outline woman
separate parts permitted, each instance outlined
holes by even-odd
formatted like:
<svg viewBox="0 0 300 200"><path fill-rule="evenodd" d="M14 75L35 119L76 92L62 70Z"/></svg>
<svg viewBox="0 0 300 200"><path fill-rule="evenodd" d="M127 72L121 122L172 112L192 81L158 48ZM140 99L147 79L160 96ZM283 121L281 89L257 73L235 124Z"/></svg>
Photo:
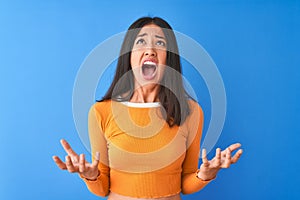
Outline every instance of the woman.
<svg viewBox="0 0 300 200"><path fill-rule="evenodd" d="M86 184L90 191L99 196L107 196L111 200L155 199L164 200L180 200L180 193L189 194L198 191L214 179L220 169L227 168L233 163L237 162L242 153L240 148L233 157L231 153L241 147L240 143L233 144L224 150L216 149L215 157L211 160L207 160L204 148L202 152L202 164L198 170L198 158L200 151L200 143L203 125L203 113L199 105L186 94L182 82L180 61L176 39L173 30L167 22L160 18L143 17L137 20L129 27L123 42L115 76L113 82L102 100L93 105L89 113L89 131L93 160L92 164L87 162L83 154L77 155L65 140L60 141L68 155L64 162L55 155L53 159L59 167L72 173L77 172Z"/></svg>

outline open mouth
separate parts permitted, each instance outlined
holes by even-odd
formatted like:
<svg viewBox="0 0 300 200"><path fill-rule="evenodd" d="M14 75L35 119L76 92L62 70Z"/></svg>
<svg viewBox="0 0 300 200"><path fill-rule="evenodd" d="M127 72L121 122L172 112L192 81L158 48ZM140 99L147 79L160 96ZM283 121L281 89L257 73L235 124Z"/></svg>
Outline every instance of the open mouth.
<svg viewBox="0 0 300 200"><path fill-rule="evenodd" d="M155 62L149 61L145 61L142 66L142 72L144 79L148 80L152 80L155 77L157 69L157 64Z"/></svg>

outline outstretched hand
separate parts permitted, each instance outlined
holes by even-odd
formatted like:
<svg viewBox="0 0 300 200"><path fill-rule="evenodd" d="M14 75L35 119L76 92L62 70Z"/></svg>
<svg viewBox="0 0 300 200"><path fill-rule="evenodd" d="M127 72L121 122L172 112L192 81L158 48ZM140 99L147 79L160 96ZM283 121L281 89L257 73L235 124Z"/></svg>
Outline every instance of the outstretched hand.
<svg viewBox="0 0 300 200"><path fill-rule="evenodd" d="M202 163L199 170L197 175L200 179L205 180L210 180L215 178L219 170L223 168L229 168L231 164L232 164L236 163L239 159L243 151L240 149L236 152L234 156L231 155L233 151L234 151L241 147L241 143L236 143L231 145L224 150L222 152L220 148L216 148L216 153L214 158L212 160L208 160L207 158L206 151L204 148L202 151Z"/></svg>
<svg viewBox="0 0 300 200"><path fill-rule="evenodd" d="M67 170L71 173L78 173L84 177L90 180L94 180L98 177L99 173L98 166L100 158L99 159L99 152L96 153L96 157L92 163L86 162L84 154L82 154L78 155L71 147L68 143L67 141L62 139L60 142L67 154L65 158L65 162L64 162L57 156L53 156L53 159L59 168L63 170Z"/></svg>

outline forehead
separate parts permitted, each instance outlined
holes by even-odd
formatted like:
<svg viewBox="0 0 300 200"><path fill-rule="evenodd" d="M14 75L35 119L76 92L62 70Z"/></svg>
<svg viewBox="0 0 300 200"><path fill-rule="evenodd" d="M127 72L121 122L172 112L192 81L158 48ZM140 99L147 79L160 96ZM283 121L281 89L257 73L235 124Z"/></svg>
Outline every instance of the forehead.
<svg viewBox="0 0 300 200"><path fill-rule="evenodd" d="M154 24L149 24L144 26L143 26L140 31L138 35L144 34L146 33L148 35L155 35L164 36L164 32L163 32L162 28Z"/></svg>

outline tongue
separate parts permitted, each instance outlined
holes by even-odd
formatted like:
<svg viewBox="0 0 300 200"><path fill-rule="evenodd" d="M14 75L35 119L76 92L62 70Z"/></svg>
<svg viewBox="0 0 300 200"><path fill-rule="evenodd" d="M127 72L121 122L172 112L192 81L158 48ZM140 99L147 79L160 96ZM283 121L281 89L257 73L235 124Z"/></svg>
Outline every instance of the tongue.
<svg viewBox="0 0 300 200"><path fill-rule="evenodd" d="M154 72L154 67L147 67L145 68L144 69L144 75L147 76L151 76Z"/></svg>
<svg viewBox="0 0 300 200"><path fill-rule="evenodd" d="M152 78L153 73L154 75L155 70L155 66L149 65L144 65L143 68L143 75L147 78Z"/></svg>

